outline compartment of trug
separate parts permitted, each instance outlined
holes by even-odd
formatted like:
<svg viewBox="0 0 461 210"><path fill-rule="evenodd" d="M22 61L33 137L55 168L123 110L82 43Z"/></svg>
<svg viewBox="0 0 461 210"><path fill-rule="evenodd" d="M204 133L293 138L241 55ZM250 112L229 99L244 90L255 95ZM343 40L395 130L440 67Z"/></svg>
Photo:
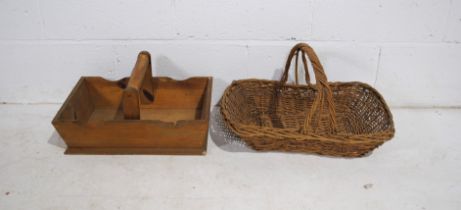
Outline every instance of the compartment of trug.
<svg viewBox="0 0 461 210"><path fill-rule="evenodd" d="M194 120L205 119L206 115L204 114L210 112L203 106L206 98L206 93L208 82L208 78L192 78L182 81L178 81L163 77L159 77L157 78L153 78L153 100L151 103L145 103L141 104L141 120L158 120L168 122L175 122L183 120ZM144 96L149 96L147 92L143 92Z"/></svg>

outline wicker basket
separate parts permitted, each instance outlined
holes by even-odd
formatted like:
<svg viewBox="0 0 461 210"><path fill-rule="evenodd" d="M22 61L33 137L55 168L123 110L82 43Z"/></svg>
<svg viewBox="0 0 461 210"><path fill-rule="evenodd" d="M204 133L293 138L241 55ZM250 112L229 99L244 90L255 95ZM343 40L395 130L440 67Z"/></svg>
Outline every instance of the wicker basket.
<svg viewBox="0 0 461 210"><path fill-rule="evenodd" d="M391 113L382 96L373 88L366 84L358 82L328 82L322 66L312 48L304 43L299 43L290 51L284 72L280 81L252 79L234 81L225 91L221 100L221 112L227 125L252 148L265 151L272 150L313 153L332 156L357 157L364 155L393 137L395 131ZM306 85L299 85L297 70L299 56L301 56L305 72ZM293 56L296 56L295 77L296 83L292 85L287 84L289 70ZM316 84L311 84L307 67L308 63L306 56L308 57L315 73Z"/></svg>

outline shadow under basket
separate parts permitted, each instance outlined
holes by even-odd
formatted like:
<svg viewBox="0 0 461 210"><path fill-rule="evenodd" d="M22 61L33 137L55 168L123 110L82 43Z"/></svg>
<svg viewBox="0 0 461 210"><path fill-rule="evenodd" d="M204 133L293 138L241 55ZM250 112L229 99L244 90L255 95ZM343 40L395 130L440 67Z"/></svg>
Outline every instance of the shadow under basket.
<svg viewBox="0 0 461 210"><path fill-rule="evenodd" d="M280 81L263 80L253 79L234 81L226 90L221 100L221 112L225 121L230 128L249 145L256 150L268 151L273 150L313 153L331 156L354 157L362 156L371 151L393 137L395 131L391 113L382 96L373 88L366 84L358 82L329 82L315 53L309 45L300 43L290 51L284 73ZM304 66L307 85L299 85L296 66L296 84L291 85L286 84L291 61L295 55L297 64L298 56L302 56ZM315 74L316 84L311 84L307 68L306 54L309 58Z"/></svg>
<svg viewBox="0 0 461 210"><path fill-rule="evenodd" d="M72 91L70 95L56 115L52 123L68 146L65 154L206 154L212 81L212 77L195 77L180 81L165 77L151 77L150 55L146 52L141 52L131 77L115 81L106 80L100 77L82 77Z"/></svg>

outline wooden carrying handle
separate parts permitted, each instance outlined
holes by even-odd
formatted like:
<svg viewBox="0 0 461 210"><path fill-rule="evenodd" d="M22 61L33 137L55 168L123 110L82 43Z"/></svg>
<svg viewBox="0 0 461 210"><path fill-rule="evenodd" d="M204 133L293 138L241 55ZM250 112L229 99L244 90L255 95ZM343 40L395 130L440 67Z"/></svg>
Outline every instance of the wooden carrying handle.
<svg viewBox="0 0 461 210"><path fill-rule="evenodd" d="M147 51L143 51L139 53L135 66L132 71L129 81L123 93L122 103L124 118L127 119L140 119L140 104L143 102L147 102L145 98L142 93L145 91L152 95L152 74L151 59L150 55Z"/></svg>
<svg viewBox="0 0 461 210"><path fill-rule="evenodd" d="M312 48L308 44L304 43L297 43L291 50L286 63L284 72L280 81L280 84L285 85L288 79L288 74L292 59L296 54L296 66L295 68L296 84L298 84L297 71L297 62L299 53L301 53L303 60L304 68L306 77L305 78L307 84L310 84L310 80L308 71L307 66L307 59L303 56L307 55L312 65L314 71L316 83L317 93L316 97L313 102L310 112L306 112L306 115L304 125L302 129L302 133L307 133L309 122L311 124L312 118L319 108L319 117L321 114L322 108L325 102L327 102L330 119L329 127L331 132L336 132L336 116L335 107L333 99L333 95L330 87L328 83L328 80L321 64L316 54ZM321 123L319 119L317 123Z"/></svg>

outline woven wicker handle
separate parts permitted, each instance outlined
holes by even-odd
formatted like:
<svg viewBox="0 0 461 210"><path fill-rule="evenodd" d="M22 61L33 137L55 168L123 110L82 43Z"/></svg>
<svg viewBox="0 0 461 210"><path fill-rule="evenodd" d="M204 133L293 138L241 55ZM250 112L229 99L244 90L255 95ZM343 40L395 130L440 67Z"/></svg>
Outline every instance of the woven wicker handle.
<svg viewBox="0 0 461 210"><path fill-rule="evenodd" d="M152 74L151 59L150 55L147 51L143 51L139 53L135 66L132 71L129 81L123 93L122 104L124 116L125 119L140 119L140 107L141 103L152 102L145 97L146 93L152 95Z"/></svg>
<svg viewBox="0 0 461 210"><path fill-rule="evenodd" d="M300 43L295 46L291 50L285 66L284 72L283 72L281 80L280 79L281 84L286 84L288 77L289 69L291 65L291 60L292 60L294 56L296 56L295 65L295 84L297 85L299 84L298 73L298 66L299 54L301 53L302 60L305 73L305 82L310 85L311 84L310 80L310 76L308 70L308 66L305 52L300 50L298 45L302 45L300 44L307 45L303 43Z"/></svg>
<svg viewBox="0 0 461 210"><path fill-rule="evenodd" d="M303 58L303 62L306 78L306 83L310 85L310 80L308 71L307 66L307 61L304 55L307 55L313 67L316 82L316 86L318 93L312 105L311 111L306 113L304 125L302 129L303 133L307 133L308 128L317 109L321 112L323 106L325 102L327 102L330 119L330 123L329 124L331 132L336 132L336 116L335 107L333 99L333 95L330 87L328 84L328 80L321 64L316 54L312 48L308 44L302 43L297 43L291 50L286 63L284 73L281 79L280 84L286 84L288 78L288 74L293 57L296 55L296 70L295 74L296 78L296 84L298 84L297 71L297 63L299 52ZM320 119L319 121L316 123L320 123Z"/></svg>

